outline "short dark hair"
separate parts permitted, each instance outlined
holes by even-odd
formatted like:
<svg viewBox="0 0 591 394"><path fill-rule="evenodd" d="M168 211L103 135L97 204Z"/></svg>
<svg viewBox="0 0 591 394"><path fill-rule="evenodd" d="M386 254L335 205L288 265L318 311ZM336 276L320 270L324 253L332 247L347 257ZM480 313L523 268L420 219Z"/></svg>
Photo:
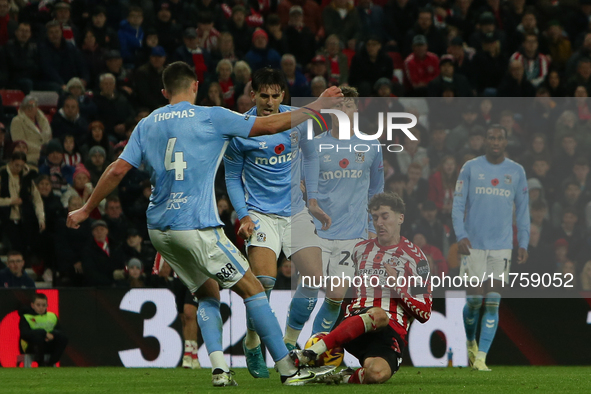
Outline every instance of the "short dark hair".
<svg viewBox="0 0 591 394"><path fill-rule="evenodd" d="M425 13L431 13L429 14L433 15L433 10L431 8L427 7L423 7L418 10L418 14Z"/></svg>
<svg viewBox="0 0 591 394"><path fill-rule="evenodd" d="M64 103L69 100L73 100L74 101L78 104L79 104L78 99L72 95L67 95L69 96L66 96L63 102Z"/></svg>
<svg viewBox="0 0 591 394"><path fill-rule="evenodd" d="M42 293L35 293L34 298L33 296L32 302L34 302L38 299L41 299L47 301L48 299L46 295Z"/></svg>
<svg viewBox="0 0 591 394"><path fill-rule="evenodd" d="M287 87L284 75L281 70L274 69L270 67L265 67L258 70L252 75L252 90L255 92L260 92L260 89L266 86L273 86L278 85L282 91L286 91Z"/></svg>
<svg viewBox="0 0 591 394"><path fill-rule="evenodd" d="M106 198L106 202L105 206L106 206L110 203L120 203L120 198L117 196L109 196Z"/></svg>
<svg viewBox="0 0 591 394"><path fill-rule="evenodd" d="M490 130L498 129L502 130L504 133L504 137L506 138L508 137L506 128L500 124L493 124L489 126L486 131L486 133L487 135ZM504 115L507 116L509 115Z"/></svg>
<svg viewBox="0 0 591 394"><path fill-rule="evenodd" d="M200 13L200 14L197 21L198 24L210 24L214 22L214 18L212 13L209 11L204 11Z"/></svg>
<svg viewBox="0 0 591 394"><path fill-rule="evenodd" d="M141 7L137 6L130 6L128 10L127 16L128 16L133 12L139 13L143 15L143 9Z"/></svg>
<svg viewBox="0 0 591 394"><path fill-rule="evenodd" d="M191 68L186 62L178 61L170 64L163 70L162 79L164 88L169 94L174 95L181 91L188 89L191 83L198 80L197 76L193 68Z"/></svg>
<svg viewBox="0 0 591 394"><path fill-rule="evenodd" d="M398 194L391 192L386 192L374 195L371 199L368 205L370 211L379 209L381 205L382 206L387 206L391 208L395 212L403 214L405 213L405 204L402 198Z"/></svg>
<svg viewBox="0 0 591 394"><path fill-rule="evenodd" d="M46 180L50 182L51 182L51 180L50 176L45 174L40 174L35 180L35 184L38 185L41 181Z"/></svg>
<svg viewBox="0 0 591 394"><path fill-rule="evenodd" d="M25 153L23 152L13 152L11 155L11 161L20 160L24 161L25 163L27 162L27 158Z"/></svg>
<svg viewBox="0 0 591 394"><path fill-rule="evenodd" d="M584 157L579 157L574 161L574 165L583 166L589 166L589 164L588 160Z"/></svg>
<svg viewBox="0 0 591 394"><path fill-rule="evenodd" d="M59 27L60 29L62 28L60 23L56 20L52 20L52 21L47 22L45 26L47 30L53 27Z"/></svg>
<svg viewBox="0 0 591 394"><path fill-rule="evenodd" d="M12 256L19 256L23 257L23 254L20 252L16 250L10 250L7 254L7 258L11 257Z"/></svg>

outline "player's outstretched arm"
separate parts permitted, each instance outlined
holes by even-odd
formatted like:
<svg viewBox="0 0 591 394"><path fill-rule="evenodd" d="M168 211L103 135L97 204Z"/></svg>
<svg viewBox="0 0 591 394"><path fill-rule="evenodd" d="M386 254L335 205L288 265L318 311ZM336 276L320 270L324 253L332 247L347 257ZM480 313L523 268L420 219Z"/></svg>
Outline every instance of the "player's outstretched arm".
<svg viewBox="0 0 591 394"><path fill-rule="evenodd" d="M132 167L129 163L122 159L118 159L109 165L99 180L96 187L90 197L82 208L72 212L68 215L67 226L71 228L78 228L80 223L87 219L89 215L99 204L106 197L117 187L123 178Z"/></svg>
<svg viewBox="0 0 591 394"><path fill-rule="evenodd" d="M264 117L257 117L250 131L249 137L254 137L258 136L278 133L290 129L310 118L305 113L307 109L298 109L298 110L276 114ZM322 109L331 108L338 102L343 95L339 87L333 86L324 91L317 100L308 105L307 107L319 112Z"/></svg>

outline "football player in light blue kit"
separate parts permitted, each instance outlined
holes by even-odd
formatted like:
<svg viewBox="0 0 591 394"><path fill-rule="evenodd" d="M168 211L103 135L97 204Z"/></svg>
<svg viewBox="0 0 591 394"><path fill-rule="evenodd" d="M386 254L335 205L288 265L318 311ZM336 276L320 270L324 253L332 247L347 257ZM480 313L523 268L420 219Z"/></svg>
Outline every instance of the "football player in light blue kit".
<svg viewBox="0 0 591 394"><path fill-rule="evenodd" d="M457 181L454 197L452 213L453 225L458 240L458 252L463 255L459 275L477 276L481 280L492 274L494 278L492 282L488 280L478 288L468 287L467 301L463 312L469 360L472 368L481 371L491 371L486 365L486 357L497 329L499 317L498 312L501 296L500 291L503 279L507 283L510 269L513 240L512 228L514 204L517 222L518 252L518 264L524 263L528 256L527 249L529 241L530 223L528 203L529 199L526 176L522 166L504 157L507 144L507 134L502 125L491 125L486 133L485 155L468 161L462 168ZM475 339L483 297L485 306L482 318L479 342Z"/></svg>
<svg viewBox="0 0 591 394"><path fill-rule="evenodd" d="M345 99L334 108L345 113L349 119L351 127L349 140L339 140L339 132L337 127L323 133L315 138L320 164L320 175L318 189L318 204L332 219L331 227L325 231L316 219L316 228L322 244L323 275L338 278L348 277L353 279L355 269L351 256L356 244L368 238L376 238L375 230L366 208L369 201L375 194L383 192L384 182L382 150L380 146L370 146L380 141L364 141L354 135L354 114L357 110L356 100L358 93L356 89L351 87L341 87ZM339 315L342 302L348 289L347 283L342 283L339 287L327 285L324 302L315 319L312 333L330 332ZM333 116L333 125L338 125L338 120Z"/></svg>
<svg viewBox="0 0 591 394"><path fill-rule="evenodd" d="M153 188L147 213L148 226L151 242L186 285L200 299L199 322L212 364L214 386L236 385L224 360L221 337L222 323L219 307L219 293L217 287L230 288L243 298L247 312L254 317L252 323L275 360L282 382L287 385L301 385L314 380L320 373L308 370L297 370L282 339L279 324L270 307L262 286L249 269L247 261L224 235L217 210L214 193L214 177L228 143L234 137L247 137L279 132L289 129L294 121L297 125L307 117L299 111L262 118L244 116L219 107L199 107L192 104L196 99L198 83L194 70L182 62L174 62L163 71L164 94L171 104L156 110L139 122L121 156L106 169L90 198L82 208L71 213L68 218L68 226L76 228L107 195L112 192L130 169L144 163L151 176ZM325 91L325 96L339 96L339 89Z"/></svg>
<svg viewBox="0 0 591 394"><path fill-rule="evenodd" d="M234 138L224 156L224 162L228 194L241 222L239 233L247 242L248 259L252 270L262 284L268 297L275 284L277 272L277 260L281 251L292 260L302 275L320 277L322 273L321 252L310 213L321 220L323 228L330 227L330 218L319 208L316 200L318 183L318 157L315 151L314 141L306 139L307 127L296 127L278 134L253 138ZM280 105L287 87L282 71L266 68L253 73L251 97L256 105L246 115L264 116L292 111L292 107ZM291 303L285 340L289 348L296 343L290 341L290 333L300 330L309 317L317 298L318 288L299 286ZM254 378L269 378L269 373L264 361L258 336L253 325L249 324L243 346L249 371ZM308 197L307 209L300 186L302 166L305 174Z"/></svg>

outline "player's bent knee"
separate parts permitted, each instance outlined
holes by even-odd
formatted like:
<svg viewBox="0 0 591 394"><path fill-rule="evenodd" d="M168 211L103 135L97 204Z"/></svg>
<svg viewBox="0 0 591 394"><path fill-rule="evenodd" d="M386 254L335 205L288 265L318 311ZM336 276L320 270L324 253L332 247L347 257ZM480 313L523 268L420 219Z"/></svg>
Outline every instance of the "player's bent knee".
<svg viewBox="0 0 591 394"><path fill-rule="evenodd" d="M232 288L237 294L243 298L248 298L253 296L259 293L264 292L264 288L258 279L257 279L249 268L244 275Z"/></svg>
<svg viewBox="0 0 591 394"><path fill-rule="evenodd" d="M368 311L368 314L372 316L375 325L377 330L378 329L383 328L387 326L389 322L389 318L386 312L381 308L373 308Z"/></svg>
<svg viewBox="0 0 591 394"><path fill-rule="evenodd" d="M364 362L365 374L365 378L364 383L369 384L376 384L383 383L390 379L392 375L391 369L388 363L385 359L377 357L369 358Z"/></svg>
<svg viewBox="0 0 591 394"><path fill-rule="evenodd" d="M183 310L184 318L190 320L194 320L195 322L197 311L197 307L193 305L187 304L183 305Z"/></svg>

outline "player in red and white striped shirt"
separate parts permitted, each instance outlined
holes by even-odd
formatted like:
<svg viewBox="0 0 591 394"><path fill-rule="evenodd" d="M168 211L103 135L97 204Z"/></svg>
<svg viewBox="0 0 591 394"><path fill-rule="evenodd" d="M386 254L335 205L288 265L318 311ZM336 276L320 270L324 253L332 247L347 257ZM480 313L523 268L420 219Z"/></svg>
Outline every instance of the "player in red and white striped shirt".
<svg viewBox="0 0 591 394"><path fill-rule="evenodd" d="M377 233L377 238L364 241L357 244L353 253L353 260L356 265L357 282L363 283L357 289L357 297L349 307L345 318L334 330L308 349L292 351L292 356L302 364L316 358L328 349L342 346L360 360L362 367L354 371L349 369L336 375L347 383L367 384L385 382L397 371L401 362L402 352L407 343L407 335L410 324L415 319L424 324L430 317L432 305L431 293L428 285L429 269L427 259L421 250L411 242L400 235L400 227L404 220L405 204L399 196L393 193L382 193L374 196L369 203L370 210Z"/></svg>

